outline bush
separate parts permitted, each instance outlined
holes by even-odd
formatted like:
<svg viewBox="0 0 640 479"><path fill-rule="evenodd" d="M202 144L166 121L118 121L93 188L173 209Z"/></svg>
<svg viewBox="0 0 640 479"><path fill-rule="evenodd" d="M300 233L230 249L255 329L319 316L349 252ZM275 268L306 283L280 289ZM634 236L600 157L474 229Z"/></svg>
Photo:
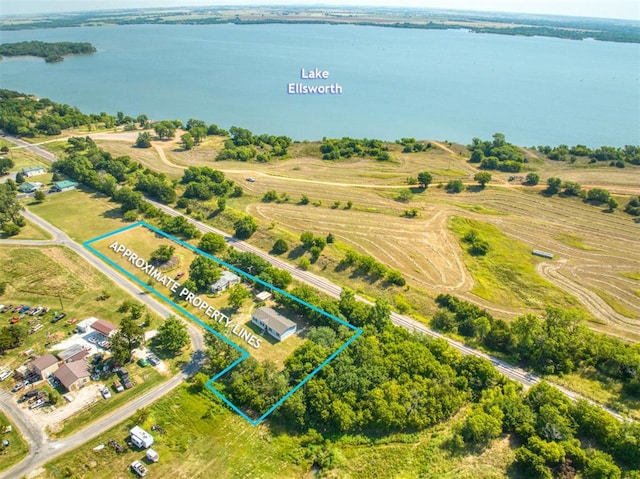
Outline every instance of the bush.
<svg viewBox="0 0 640 479"><path fill-rule="evenodd" d="M285 240L281 239L278 239L274 244L272 250L273 254L282 254L288 251L289 248Z"/></svg>
<svg viewBox="0 0 640 479"><path fill-rule="evenodd" d="M303 257L299 260L298 265L298 266L301 270L306 271L308 270L311 264L309 259L305 257Z"/></svg>
<svg viewBox="0 0 640 479"><path fill-rule="evenodd" d="M445 188L447 192L454 193L459 193L463 191L464 189L464 185L462 181L458 179L456 180L450 180L447 184Z"/></svg>
<svg viewBox="0 0 640 479"><path fill-rule="evenodd" d="M247 239L251 237L253 233L257 230L258 226L257 221L251 216L247 215L235 222L235 232L234 234L236 238L241 239Z"/></svg>
<svg viewBox="0 0 640 479"><path fill-rule="evenodd" d="M6 236L13 236L17 235L20 231L20 227L16 225L11 223L6 223L8 224L3 225L2 230Z"/></svg>

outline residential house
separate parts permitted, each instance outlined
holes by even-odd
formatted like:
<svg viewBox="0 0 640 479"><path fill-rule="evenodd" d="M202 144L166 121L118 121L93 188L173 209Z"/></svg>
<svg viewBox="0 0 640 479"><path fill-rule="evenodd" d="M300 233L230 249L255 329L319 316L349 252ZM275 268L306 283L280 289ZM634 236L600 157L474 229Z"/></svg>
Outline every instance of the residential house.
<svg viewBox="0 0 640 479"><path fill-rule="evenodd" d="M23 193L32 193L38 190L42 185L42 183L38 182L23 182L18 188L19 191Z"/></svg>
<svg viewBox="0 0 640 479"><path fill-rule="evenodd" d="M61 192L74 189L78 186L78 183L69 180L65 180L63 181L55 182L52 187L52 190L57 192Z"/></svg>
<svg viewBox="0 0 640 479"><path fill-rule="evenodd" d="M252 322L267 332L272 336L280 341L284 340L295 333L297 330L297 324L282 315L273 309L268 307L262 307L253 312L252 317Z"/></svg>
<svg viewBox="0 0 640 479"><path fill-rule="evenodd" d="M31 167L26 167L19 171L26 178L33 176L41 175L46 173L46 169L44 167L40 166L29 166Z"/></svg>
<svg viewBox="0 0 640 479"><path fill-rule="evenodd" d="M91 326L92 329L108 339L116 333L118 328L111 323L105 320L100 319L94 322Z"/></svg>
<svg viewBox="0 0 640 479"><path fill-rule="evenodd" d="M236 284L240 283L241 280L240 277L233 273L225 270L217 281L211 285L210 290L214 293L219 293L231 287Z"/></svg>

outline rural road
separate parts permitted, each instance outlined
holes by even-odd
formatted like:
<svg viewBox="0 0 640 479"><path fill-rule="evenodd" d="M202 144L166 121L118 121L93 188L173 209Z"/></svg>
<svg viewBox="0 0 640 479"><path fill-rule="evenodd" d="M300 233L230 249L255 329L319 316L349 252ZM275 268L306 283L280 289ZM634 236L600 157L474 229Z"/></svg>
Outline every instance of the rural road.
<svg viewBox="0 0 640 479"><path fill-rule="evenodd" d="M156 387L69 437L55 440L48 437L39 424L35 423L21 411L12 395L5 391L0 392L0 407L14 422L29 444L29 453L21 462L0 473L0 479L21 477L38 468L58 456L87 442L87 440L100 434L133 414L140 408L146 407L174 389L188 377L198 371L205 357L204 337L202 331L191 322L185 321L193 349L191 361L185 365L182 371ZM68 235L29 211L22 211L25 217L51 234L54 239L42 241L24 240L0 240L0 244L26 245L30 246L61 245L71 249L122 288L164 318L175 313L148 294L140 295L140 288L124 278L80 245L69 238Z"/></svg>
<svg viewBox="0 0 640 479"><path fill-rule="evenodd" d="M410 331L420 333L447 341L450 345L464 354L470 354L490 361L498 371L509 378L522 384L526 389L541 381L541 377L470 347L430 329L422 323L396 312L391 312L391 319L393 323ZM326 294L338 299L343 288L328 280L310 272L301 270L287 262L271 255L254 246L230 236L225 232L183 215L187 220L193 224L203 233L212 232L223 236L231 246L240 251L253 253L268 261L274 266L289 272L296 279L314 287ZM615 417L622 421L627 419L614 410L595 402L573 391L552 383L556 387L572 400L584 399L603 408ZM146 200L169 215L174 216L182 215L181 213L165 205L158 203L147 198ZM357 299L367 304L372 305L371 301L356 295Z"/></svg>

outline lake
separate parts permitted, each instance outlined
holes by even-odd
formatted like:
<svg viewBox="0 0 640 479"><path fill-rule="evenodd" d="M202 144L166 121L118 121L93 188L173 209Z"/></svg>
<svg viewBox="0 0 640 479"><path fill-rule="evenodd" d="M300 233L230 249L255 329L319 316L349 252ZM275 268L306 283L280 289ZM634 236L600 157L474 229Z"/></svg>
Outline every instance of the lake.
<svg viewBox="0 0 640 479"><path fill-rule="evenodd" d="M509 141L523 145L585 144L589 146L640 144L640 45L634 44L477 34L461 30L420 30L341 25L220 25L186 26L143 25L69 28L0 32L2 43L30 40L91 42L99 51L92 55L68 57L61 63L49 64L38 58L6 58L0 61L0 86L71 104L88 113L121 111L134 117L143 113L154 119L201 119L227 128L236 124L257 133L284 134L298 140L348 136L393 140L403 137L446 140L468 143L475 136L488 139L496 131L505 133ZM338 85L342 91L321 95L289 94L289 83L307 87ZM327 71L328 78L301 78L301 68L306 72Z"/></svg>

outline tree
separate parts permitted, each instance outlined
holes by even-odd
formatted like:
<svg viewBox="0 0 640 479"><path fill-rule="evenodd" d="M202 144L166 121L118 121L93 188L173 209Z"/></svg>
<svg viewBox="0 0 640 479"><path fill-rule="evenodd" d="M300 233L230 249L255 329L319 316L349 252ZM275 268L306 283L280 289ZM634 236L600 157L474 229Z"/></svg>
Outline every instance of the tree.
<svg viewBox="0 0 640 479"><path fill-rule="evenodd" d="M9 223L13 223L14 225L20 227L25 222L20 213L22 206L18 201L10 183L2 183L0 186L0 227L3 227Z"/></svg>
<svg viewBox="0 0 640 479"><path fill-rule="evenodd" d="M491 414L487 414L481 407L476 407L469 415L465 421L460 431L462 436L467 444L481 445L485 445L492 439L499 437L502 431L502 423L503 413L496 407L492 408Z"/></svg>
<svg viewBox="0 0 640 479"><path fill-rule="evenodd" d="M195 145L195 141L192 135L188 132L180 136L183 149L188 150L192 149Z"/></svg>
<svg viewBox="0 0 640 479"><path fill-rule="evenodd" d="M409 202L413 197L413 195L410 189L401 189L398 194L396 199L399 201L404 202Z"/></svg>
<svg viewBox="0 0 640 479"><path fill-rule="evenodd" d="M462 181L458 179L454 180L450 180L447 184L445 188L448 192L453 193L459 193L463 191L464 189L464 185Z"/></svg>
<svg viewBox="0 0 640 479"><path fill-rule="evenodd" d="M162 245L155 249L151 254L150 262L160 264L166 263L172 258L175 251L175 247L170 245Z"/></svg>
<svg viewBox="0 0 640 479"><path fill-rule="evenodd" d="M610 197L608 201L608 203L609 211L611 212L615 211L615 210L619 205L618 201L615 198L611 197Z"/></svg>
<svg viewBox="0 0 640 479"><path fill-rule="evenodd" d="M479 172L474 176L474 180L478 182L481 186L483 188L485 187L486 183L490 182L492 177L490 173L486 172Z"/></svg>
<svg viewBox="0 0 640 479"><path fill-rule="evenodd" d="M562 184L562 180L559 178L555 177L551 177L547 179L547 184L546 193L550 195L557 194L559 191Z"/></svg>
<svg viewBox="0 0 640 479"><path fill-rule="evenodd" d="M311 264L310 260L306 257L301 257L298 263L298 266L301 270L306 271L308 270Z"/></svg>
<svg viewBox="0 0 640 479"><path fill-rule="evenodd" d="M594 188L589 190L586 197L586 201L596 204L603 204L608 202L610 198L610 194L608 190L600 188Z"/></svg>
<svg viewBox="0 0 640 479"><path fill-rule="evenodd" d="M583 472L584 479L620 479L621 475L621 471L613 461L610 455L597 450L591 450L587 462L586 466Z"/></svg>
<svg viewBox="0 0 640 479"><path fill-rule="evenodd" d="M25 182L25 178L23 174L20 172L16 173L15 182L19 185Z"/></svg>
<svg viewBox="0 0 640 479"><path fill-rule="evenodd" d="M538 184L540 179L540 177L537 173L531 172L526 175L526 179L525 183L530 186L534 186Z"/></svg>
<svg viewBox="0 0 640 479"><path fill-rule="evenodd" d="M422 188L426 189L432 181L432 175L428 172L424 171L426 172L420 172L417 177L418 181L418 182Z"/></svg>
<svg viewBox="0 0 640 479"><path fill-rule="evenodd" d="M303 232L300 237L300 240L305 247L310 248L314 243L314 236L312 232Z"/></svg>
<svg viewBox="0 0 640 479"><path fill-rule="evenodd" d="M11 158L4 157L0 157L0 175L4 175L14 167L14 163Z"/></svg>
<svg viewBox="0 0 640 479"><path fill-rule="evenodd" d="M125 347L128 354L127 358L125 362L129 360L134 349L140 346L144 343L144 329L138 324L135 321L132 316L126 316L121 320L119 329L114 338L115 342L121 342ZM113 350L113 339L112 341L111 340Z"/></svg>
<svg viewBox="0 0 640 479"><path fill-rule="evenodd" d="M210 232L204 234L201 239L199 243L198 248L207 253L214 255L224 252L226 248L226 242L223 236L215 233Z"/></svg>
<svg viewBox="0 0 640 479"><path fill-rule="evenodd" d="M41 190L37 190L34 194L34 200L39 203L41 203L45 200L46 196L46 194Z"/></svg>
<svg viewBox="0 0 640 479"><path fill-rule="evenodd" d="M138 135L138 136L134 145L138 148L150 148L151 146L151 135L147 132L143 132Z"/></svg>
<svg viewBox="0 0 640 479"><path fill-rule="evenodd" d="M206 290L216 281L220 278L220 271L216 262L203 256L198 256L191 264L189 270L189 277L195 284L198 290Z"/></svg>
<svg viewBox="0 0 640 479"><path fill-rule="evenodd" d="M256 221L251 215L246 215L234 223L235 231L234 236L239 239L247 239L253 235L257 229L258 225Z"/></svg>
<svg viewBox="0 0 640 479"><path fill-rule="evenodd" d="M156 339L161 348L175 355L180 352L180 350L189 343L189 337L185 323L171 314L158 329L158 333Z"/></svg>
<svg viewBox="0 0 640 479"><path fill-rule="evenodd" d="M288 251L289 247L284 239L278 239L274 244L272 250L273 254L283 254Z"/></svg>
<svg viewBox="0 0 640 479"><path fill-rule="evenodd" d="M236 284L229 289L228 299L229 305L236 309L240 308L245 300L251 297L251 293L243 286L240 284Z"/></svg>

